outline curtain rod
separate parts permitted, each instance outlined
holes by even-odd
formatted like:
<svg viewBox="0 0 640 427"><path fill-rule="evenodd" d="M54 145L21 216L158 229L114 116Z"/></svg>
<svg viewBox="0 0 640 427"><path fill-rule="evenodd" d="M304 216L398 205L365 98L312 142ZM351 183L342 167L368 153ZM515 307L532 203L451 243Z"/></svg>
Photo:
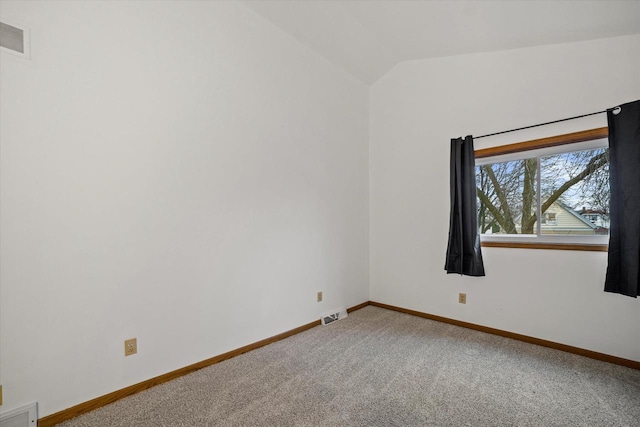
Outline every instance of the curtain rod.
<svg viewBox="0 0 640 427"><path fill-rule="evenodd" d="M606 109L606 110L596 112L567 118L548 122L529 126L514 129L483 135L477 137L473 137L474 140L486 137L507 133L513 132L526 129L547 125L580 118L598 114L606 113L610 111L619 110L613 114L617 114L621 111L621 107L617 106L615 107Z"/></svg>

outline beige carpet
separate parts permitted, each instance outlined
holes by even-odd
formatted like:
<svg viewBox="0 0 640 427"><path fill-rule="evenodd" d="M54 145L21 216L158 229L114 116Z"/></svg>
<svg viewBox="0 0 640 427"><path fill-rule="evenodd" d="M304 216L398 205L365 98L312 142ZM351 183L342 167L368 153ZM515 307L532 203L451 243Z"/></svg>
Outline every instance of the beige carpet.
<svg viewBox="0 0 640 427"><path fill-rule="evenodd" d="M104 427L127 426L514 426L640 426L640 371L593 360L562 352L374 307L369 306L351 314L344 320L316 328L156 387L61 424L66 427L97 426Z"/></svg>

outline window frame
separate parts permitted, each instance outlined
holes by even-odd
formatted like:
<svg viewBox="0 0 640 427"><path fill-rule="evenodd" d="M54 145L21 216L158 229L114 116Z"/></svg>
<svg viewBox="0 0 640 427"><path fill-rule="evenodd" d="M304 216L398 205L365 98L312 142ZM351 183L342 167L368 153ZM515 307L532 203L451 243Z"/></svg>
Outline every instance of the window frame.
<svg viewBox="0 0 640 427"><path fill-rule="evenodd" d="M476 165L479 165L511 160L522 159L521 153L527 153L534 156L543 151L545 155L557 153L576 151L602 146L599 140L608 138L608 127L593 129L522 142L475 150ZM481 247L488 247L538 249L591 251L608 252L608 236L603 236L537 235L487 235L481 234ZM574 149L562 146L577 145Z"/></svg>

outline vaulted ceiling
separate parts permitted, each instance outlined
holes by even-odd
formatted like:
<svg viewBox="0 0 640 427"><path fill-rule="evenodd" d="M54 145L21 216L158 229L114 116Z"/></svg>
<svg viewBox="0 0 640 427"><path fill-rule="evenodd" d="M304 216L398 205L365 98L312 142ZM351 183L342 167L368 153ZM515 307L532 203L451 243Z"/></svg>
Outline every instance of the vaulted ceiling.
<svg viewBox="0 0 640 427"><path fill-rule="evenodd" d="M612 1L548 1L518 0L506 1L332 0L243 0L244 4L298 40L368 85L375 82L399 62L420 59L518 48L620 36L640 33L640 0Z"/></svg>

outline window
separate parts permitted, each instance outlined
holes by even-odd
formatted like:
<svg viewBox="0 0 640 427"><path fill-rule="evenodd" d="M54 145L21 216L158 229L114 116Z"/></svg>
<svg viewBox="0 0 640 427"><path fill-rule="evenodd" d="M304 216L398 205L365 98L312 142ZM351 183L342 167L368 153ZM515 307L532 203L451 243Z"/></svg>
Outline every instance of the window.
<svg viewBox="0 0 640 427"><path fill-rule="evenodd" d="M542 215L541 224L550 226L553 225L557 225L556 214L556 212L546 212Z"/></svg>
<svg viewBox="0 0 640 427"><path fill-rule="evenodd" d="M476 151L476 179L478 199L478 225L483 246L520 247L566 249L605 250L608 239L609 179L609 168L607 127L576 133Z"/></svg>

